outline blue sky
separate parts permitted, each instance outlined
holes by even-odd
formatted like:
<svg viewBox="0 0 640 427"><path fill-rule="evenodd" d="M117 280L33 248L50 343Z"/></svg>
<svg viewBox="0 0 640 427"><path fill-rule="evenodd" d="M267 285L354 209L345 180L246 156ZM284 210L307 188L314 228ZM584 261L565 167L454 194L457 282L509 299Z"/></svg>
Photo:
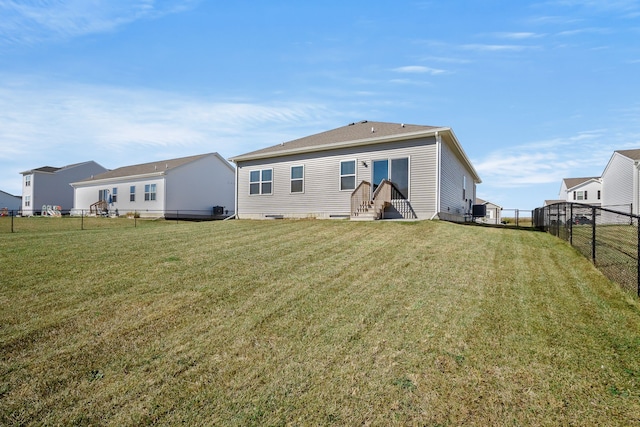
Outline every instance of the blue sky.
<svg viewBox="0 0 640 427"><path fill-rule="evenodd" d="M92 159L110 169L133 164L216 151L226 158L362 120L381 121L452 127L483 181L478 187L478 196L508 208L531 209L557 197L562 178L600 175L614 150L640 147L640 0L456 1L339 1L306 2L277 0L220 2L196 0L0 0L0 190L20 195L22 171L42 166L62 166Z"/></svg>

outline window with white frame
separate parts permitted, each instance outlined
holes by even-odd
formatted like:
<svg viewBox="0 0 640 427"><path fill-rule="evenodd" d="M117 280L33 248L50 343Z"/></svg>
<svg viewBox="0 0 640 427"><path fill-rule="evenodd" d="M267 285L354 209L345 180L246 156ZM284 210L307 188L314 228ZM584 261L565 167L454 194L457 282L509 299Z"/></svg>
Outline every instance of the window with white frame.
<svg viewBox="0 0 640 427"><path fill-rule="evenodd" d="M31 196L29 195L25 195L24 198L24 206L26 207L30 207L30 200Z"/></svg>
<svg viewBox="0 0 640 427"><path fill-rule="evenodd" d="M112 190L112 200L111 198L112 203L117 203L118 193L118 188L116 187L115 186Z"/></svg>
<svg viewBox="0 0 640 427"><path fill-rule="evenodd" d="M145 187L145 201L155 201L156 199L156 184L146 184Z"/></svg>
<svg viewBox="0 0 640 427"><path fill-rule="evenodd" d="M134 186L130 186L130 202L135 202L135 193L136 187Z"/></svg>
<svg viewBox="0 0 640 427"><path fill-rule="evenodd" d="M27 187L31 186L31 177L33 176L29 175L25 175L25 186Z"/></svg>
<svg viewBox="0 0 640 427"><path fill-rule="evenodd" d="M259 170L250 171L250 178L249 195L263 195L272 194L273 180L273 169L263 169Z"/></svg>
<svg viewBox="0 0 640 427"><path fill-rule="evenodd" d="M356 185L356 160L351 160L347 161L340 161L340 190L354 190Z"/></svg>
<svg viewBox="0 0 640 427"><path fill-rule="evenodd" d="M291 193L304 193L304 166L291 166L291 178L290 189Z"/></svg>
<svg viewBox="0 0 640 427"><path fill-rule="evenodd" d="M574 191L573 194L573 199L576 200L587 200L587 192L586 190L584 191Z"/></svg>

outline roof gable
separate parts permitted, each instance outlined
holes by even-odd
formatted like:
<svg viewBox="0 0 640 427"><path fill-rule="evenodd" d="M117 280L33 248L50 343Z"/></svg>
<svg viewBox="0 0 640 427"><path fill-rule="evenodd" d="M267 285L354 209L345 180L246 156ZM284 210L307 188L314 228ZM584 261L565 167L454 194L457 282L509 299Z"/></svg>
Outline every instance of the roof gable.
<svg viewBox="0 0 640 427"><path fill-rule="evenodd" d="M596 182L600 180L600 177L583 177L581 178L567 178L563 179L564 185L566 187L567 191L573 188L586 183L590 181L596 181Z"/></svg>
<svg viewBox="0 0 640 427"><path fill-rule="evenodd" d="M231 158L232 161L243 160L253 158L265 158L288 154L289 152L306 151L318 151L331 148L337 144L355 142L360 141L364 142L368 141L375 142L375 140L387 137L406 135L413 133L439 129L441 127L393 123L380 122L364 121L354 123L335 129L315 134L237 156Z"/></svg>
<svg viewBox="0 0 640 427"><path fill-rule="evenodd" d="M96 175L78 182L81 183L86 183L99 180L119 178L155 174L164 174L167 172L209 156L214 156L220 160L224 165L232 169L234 168L217 153L209 153L205 154L152 162L127 166L122 167Z"/></svg>

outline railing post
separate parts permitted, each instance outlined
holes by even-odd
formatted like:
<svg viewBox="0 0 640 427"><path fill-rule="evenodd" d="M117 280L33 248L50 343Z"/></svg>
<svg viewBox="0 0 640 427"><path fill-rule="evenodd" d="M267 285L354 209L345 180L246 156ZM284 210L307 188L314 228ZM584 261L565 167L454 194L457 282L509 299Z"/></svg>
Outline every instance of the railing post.
<svg viewBox="0 0 640 427"><path fill-rule="evenodd" d="M596 210L595 206L591 206L592 216L592 261L595 266L596 263L596 223L595 218Z"/></svg>

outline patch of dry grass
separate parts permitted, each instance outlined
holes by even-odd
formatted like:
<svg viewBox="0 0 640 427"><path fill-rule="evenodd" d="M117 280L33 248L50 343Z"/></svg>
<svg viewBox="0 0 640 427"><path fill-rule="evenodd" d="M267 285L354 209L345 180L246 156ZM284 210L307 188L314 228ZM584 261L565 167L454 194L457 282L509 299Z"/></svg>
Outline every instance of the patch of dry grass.
<svg viewBox="0 0 640 427"><path fill-rule="evenodd" d="M0 242L1 285L0 290L0 424L215 425L572 425L629 425L640 421L639 307L636 300L602 277L589 262L563 242L547 234L495 228L469 227L440 222L231 221L61 233L8 234Z"/></svg>

